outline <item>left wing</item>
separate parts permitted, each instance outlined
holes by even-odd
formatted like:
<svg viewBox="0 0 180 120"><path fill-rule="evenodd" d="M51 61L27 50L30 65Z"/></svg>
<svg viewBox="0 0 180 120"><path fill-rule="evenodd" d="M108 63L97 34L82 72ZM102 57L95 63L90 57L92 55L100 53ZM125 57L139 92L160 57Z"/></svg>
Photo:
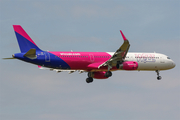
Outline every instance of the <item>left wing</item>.
<svg viewBox="0 0 180 120"><path fill-rule="evenodd" d="M120 29L120 32L124 40L124 42L121 46L114 54L111 58L102 64L97 67L99 68L103 66L108 66L108 72L113 66L117 66L115 65L122 63L124 60L126 56L130 46L129 42L124 35Z"/></svg>
<svg viewBox="0 0 180 120"><path fill-rule="evenodd" d="M62 72L69 72L69 74L73 73L74 72L78 70L75 70L71 70L57 69L51 68L40 66L38 64L39 69L49 70L52 71L56 71L57 73ZM77 71L80 73L86 72L87 71L81 70L79 70Z"/></svg>

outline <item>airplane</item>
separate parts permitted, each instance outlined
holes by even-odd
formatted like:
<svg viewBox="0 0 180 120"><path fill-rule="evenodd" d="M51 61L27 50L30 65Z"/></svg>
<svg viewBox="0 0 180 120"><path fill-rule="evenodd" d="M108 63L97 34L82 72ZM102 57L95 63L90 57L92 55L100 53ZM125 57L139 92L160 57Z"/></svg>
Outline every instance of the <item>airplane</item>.
<svg viewBox="0 0 180 120"><path fill-rule="evenodd" d="M37 65L41 69L48 69L54 71L58 73L64 71L69 71L69 73L72 73L76 71L79 71L79 73L87 72L87 75L86 82L89 83L93 82L93 79L106 79L112 76L112 71L120 70L133 71L155 71L157 74L157 80L161 80L162 77L159 75L159 71L171 69L175 67L175 64L173 60L172 60L167 56L163 54L157 53L148 53L132 52L128 52L130 45L128 40L125 36L121 30L120 31L121 34L124 41L120 48L115 51L117 52L78 52L68 51L70 52L64 51L44 51L40 49L24 30L20 25L13 25L13 26L15 33L19 46L21 52L20 53L16 53L12 55L12 58L3 58L6 59L17 59L30 63Z"/></svg>

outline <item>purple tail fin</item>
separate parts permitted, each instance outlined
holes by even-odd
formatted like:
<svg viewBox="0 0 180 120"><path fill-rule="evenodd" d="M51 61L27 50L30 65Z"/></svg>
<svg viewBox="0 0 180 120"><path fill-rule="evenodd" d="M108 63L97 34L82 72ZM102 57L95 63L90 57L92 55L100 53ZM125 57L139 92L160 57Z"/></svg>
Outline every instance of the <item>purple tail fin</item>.
<svg viewBox="0 0 180 120"><path fill-rule="evenodd" d="M40 51L42 50L38 48L38 47L34 42L24 30L20 25L13 25L14 30L16 35L19 46L22 53L26 52L33 48L37 50L35 51Z"/></svg>

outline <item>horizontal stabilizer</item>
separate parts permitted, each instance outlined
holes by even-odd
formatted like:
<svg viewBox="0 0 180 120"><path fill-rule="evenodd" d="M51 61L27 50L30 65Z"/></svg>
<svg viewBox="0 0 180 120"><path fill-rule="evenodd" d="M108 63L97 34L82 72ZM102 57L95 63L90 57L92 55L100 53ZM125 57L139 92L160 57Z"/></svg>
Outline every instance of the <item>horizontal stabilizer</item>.
<svg viewBox="0 0 180 120"><path fill-rule="evenodd" d="M17 59L12 57L10 58L2 58L5 59Z"/></svg>
<svg viewBox="0 0 180 120"><path fill-rule="evenodd" d="M36 53L36 49L33 48L31 49L26 53L25 52L24 57L27 57L31 59L36 59L37 58Z"/></svg>

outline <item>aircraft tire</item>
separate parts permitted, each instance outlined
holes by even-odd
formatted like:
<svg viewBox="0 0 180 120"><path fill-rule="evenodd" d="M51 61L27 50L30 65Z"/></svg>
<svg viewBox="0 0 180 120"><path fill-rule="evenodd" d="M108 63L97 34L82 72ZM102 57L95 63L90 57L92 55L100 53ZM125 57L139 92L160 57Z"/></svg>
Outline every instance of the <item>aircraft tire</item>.
<svg viewBox="0 0 180 120"><path fill-rule="evenodd" d="M160 76L158 76L157 79L160 80L163 78Z"/></svg>
<svg viewBox="0 0 180 120"><path fill-rule="evenodd" d="M107 77L111 77L112 76L112 72L111 71L107 71L104 76Z"/></svg>
<svg viewBox="0 0 180 120"><path fill-rule="evenodd" d="M92 77L88 77L86 80L87 83L89 83L93 82L93 78Z"/></svg>
<svg viewBox="0 0 180 120"><path fill-rule="evenodd" d="M119 64L118 65L117 63L116 68L119 69Z"/></svg>

